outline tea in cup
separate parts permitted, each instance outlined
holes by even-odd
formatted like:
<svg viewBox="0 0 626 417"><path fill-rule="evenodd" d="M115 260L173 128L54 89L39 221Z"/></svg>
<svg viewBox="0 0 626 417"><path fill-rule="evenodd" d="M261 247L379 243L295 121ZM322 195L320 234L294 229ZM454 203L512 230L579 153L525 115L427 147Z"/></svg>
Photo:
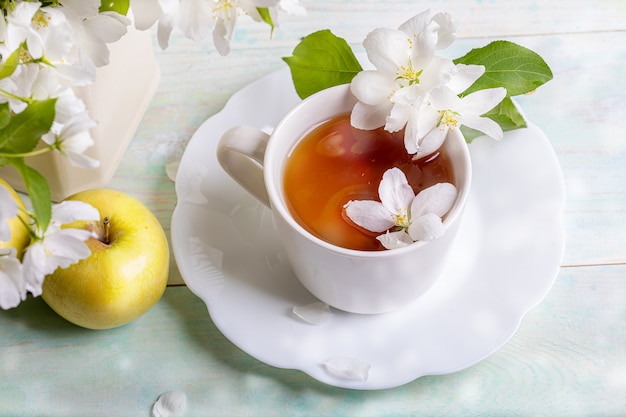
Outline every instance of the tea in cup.
<svg viewBox="0 0 626 417"><path fill-rule="evenodd" d="M325 89L305 99L286 114L269 135L257 129L245 126L234 127L223 135L217 147L217 159L226 172L249 192L272 210L279 238L295 274L304 287L320 300L338 309L354 313L373 314L395 310L413 302L426 292L442 273L455 237L469 193L471 178L471 161L465 140L458 131L451 131L441 150L422 160L415 160L405 151L401 132L393 134L380 129L371 132L350 127L349 114L356 102L348 84ZM380 178L390 166L401 168L416 193L436 183L452 183L457 189L456 199L443 219L446 234L433 240L415 242L400 248L385 250L376 235L353 223L346 215L346 208L353 200L377 200Z"/></svg>

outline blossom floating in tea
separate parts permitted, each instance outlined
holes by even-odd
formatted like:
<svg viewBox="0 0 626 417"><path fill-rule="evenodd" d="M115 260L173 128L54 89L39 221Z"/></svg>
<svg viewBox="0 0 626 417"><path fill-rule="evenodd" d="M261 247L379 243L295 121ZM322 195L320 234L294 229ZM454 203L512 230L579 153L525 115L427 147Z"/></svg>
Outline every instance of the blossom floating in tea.
<svg viewBox="0 0 626 417"><path fill-rule="evenodd" d="M442 236L446 230L441 219L451 208L457 196L457 191L455 186L449 183L439 183L425 189L415 195L403 172L397 168L392 168L385 172L379 186L380 201L370 200L358 200L347 203L345 207L347 216L357 225L373 232L386 232L377 238L385 248L390 249L403 247L416 241L426 241L435 239Z"/></svg>

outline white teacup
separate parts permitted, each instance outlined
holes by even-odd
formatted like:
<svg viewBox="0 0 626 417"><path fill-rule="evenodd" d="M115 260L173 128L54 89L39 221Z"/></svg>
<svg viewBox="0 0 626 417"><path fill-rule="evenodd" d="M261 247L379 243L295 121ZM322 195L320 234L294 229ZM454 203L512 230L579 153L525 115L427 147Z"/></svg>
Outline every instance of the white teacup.
<svg viewBox="0 0 626 417"><path fill-rule="evenodd" d="M223 135L217 147L217 157L224 170L243 187L272 210L279 236L295 274L303 285L320 300L336 308L355 313L373 314L396 310L416 300L432 286L444 269L468 198L471 180L471 163L468 149L463 137L458 131L451 131L445 143L452 162L458 194L456 201L444 220L446 231L443 237L427 242L416 242L403 248L381 251L361 251L335 246L311 234L295 221L286 205L282 180L286 159L297 142L313 127L339 114L350 112L356 101L346 84L323 90L307 98L290 110L269 135L257 129L245 126L234 127Z"/></svg>

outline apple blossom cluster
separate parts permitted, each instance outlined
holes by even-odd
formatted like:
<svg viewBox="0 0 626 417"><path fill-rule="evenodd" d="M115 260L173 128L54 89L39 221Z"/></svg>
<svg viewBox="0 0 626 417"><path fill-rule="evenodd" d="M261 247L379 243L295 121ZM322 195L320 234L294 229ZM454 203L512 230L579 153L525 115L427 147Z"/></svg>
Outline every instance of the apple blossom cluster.
<svg viewBox="0 0 626 417"><path fill-rule="evenodd" d="M52 2L34 2L14 0L2 2L3 18L0 18L0 53L2 69L0 76L0 103L7 103L12 114L19 114L38 101L55 98L54 120L49 131L40 138L48 145L47 150L54 149L65 155L74 166L92 168L98 166L99 162L83 154L94 143L89 130L96 123L89 117L84 104L75 94L73 88L93 84L96 68L109 62L107 43L116 41L124 35L130 22L128 18L115 12L99 12L100 0L76 0L64 1L62 5Z"/></svg>
<svg viewBox="0 0 626 417"><path fill-rule="evenodd" d="M222 55L227 55L230 51L230 43L234 35L238 17L245 14L256 21L268 23L271 27L278 26L279 14L303 15L307 13L298 0L131 0L131 7L134 13L136 27L141 30L149 28L157 22L157 35L159 44L163 50L167 48L172 30L177 27L188 38L197 42L201 41L211 36L217 51Z"/></svg>
<svg viewBox="0 0 626 417"><path fill-rule="evenodd" d="M442 145L450 129L459 128L463 125L481 132L497 140L503 138L503 131L498 123L482 115L496 106L506 97L507 90L502 87L484 89L459 98L462 93L484 74L485 66L456 64L450 59L436 54L436 50L441 50L453 44L456 27L449 13L433 13L427 10L404 22L398 29L379 28L369 33L363 43L370 61L376 69L361 71L352 79L351 90L358 101L351 114L351 122L354 127L370 130L383 126L388 132L396 132L405 129L404 139L407 152L419 158L432 154Z"/></svg>
<svg viewBox="0 0 626 417"><path fill-rule="evenodd" d="M398 29L379 28L369 33L363 43L370 61L376 69L360 71L351 81L351 91L358 100L351 114L351 124L357 128L369 130L381 127L390 132L404 131L405 150L417 159L432 155L443 144L450 129L458 129L463 125L481 132L497 140L503 138L503 131L499 124L483 115L502 101L507 96L507 89L500 87L479 90L463 97L458 96L484 74L485 66L456 64L450 59L437 55L436 51L448 47L454 40L455 25L449 13L432 13L427 10L404 22ZM402 171L396 167L385 172L379 186L380 201L350 201L345 207L346 215L357 225L373 232L386 232L377 238L386 249L400 248L416 241L428 241L442 236L446 230L441 219L452 207L458 193L453 184L439 183L423 190L415 196Z"/></svg>

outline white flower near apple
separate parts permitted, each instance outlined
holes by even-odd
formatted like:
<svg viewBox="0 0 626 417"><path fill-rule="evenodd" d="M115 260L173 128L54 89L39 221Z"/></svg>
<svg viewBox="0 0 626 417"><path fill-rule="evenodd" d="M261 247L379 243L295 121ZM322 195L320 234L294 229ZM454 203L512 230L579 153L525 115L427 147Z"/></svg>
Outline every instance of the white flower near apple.
<svg viewBox="0 0 626 417"><path fill-rule="evenodd" d="M92 231L97 237L85 241L92 253L88 257L63 269L59 268L44 279L42 296L46 303L58 314L74 324L91 329L104 329L117 327L135 320L156 304L165 291L169 270L169 247L163 228L150 209L134 197L112 189L95 189L77 193L66 199L88 203L100 212L100 221L77 221L68 226Z"/></svg>
<svg viewBox="0 0 626 417"><path fill-rule="evenodd" d="M26 297L26 285L22 278L22 265L20 261L23 255L24 250L30 241L29 231L26 225L29 219L25 211L25 206L21 198L10 185L0 177L0 309L6 309L16 307Z"/></svg>

